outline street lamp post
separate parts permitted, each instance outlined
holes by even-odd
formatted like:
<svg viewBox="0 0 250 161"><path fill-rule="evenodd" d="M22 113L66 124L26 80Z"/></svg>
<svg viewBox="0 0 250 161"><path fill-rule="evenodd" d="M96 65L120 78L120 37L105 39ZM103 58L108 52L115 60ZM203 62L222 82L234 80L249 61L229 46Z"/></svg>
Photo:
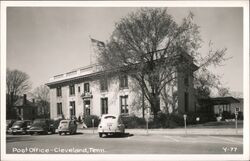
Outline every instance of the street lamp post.
<svg viewBox="0 0 250 161"><path fill-rule="evenodd" d="M94 119L92 119L92 121L93 133L94 135Z"/></svg>
<svg viewBox="0 0 250 161"><path fill-rule="evenodd" d="M148 136L148 128L149 116L149 112L148 112L145 118L146 122L146 133Z"/></svg>
<svg viewBox="0 0 250 161"><path fill-rule="evenodd" d="M238 134L237 123L237 121L239 109L237 106L235 109L235 124L236 134Z"/></svg>
<svg viewBox="0 0 250 161"><path fill-rule="evenodd" d="M184 123L185 131L185 135L187 135L186 123L187 115L185 114L183 115L184 119Z"/></svg>

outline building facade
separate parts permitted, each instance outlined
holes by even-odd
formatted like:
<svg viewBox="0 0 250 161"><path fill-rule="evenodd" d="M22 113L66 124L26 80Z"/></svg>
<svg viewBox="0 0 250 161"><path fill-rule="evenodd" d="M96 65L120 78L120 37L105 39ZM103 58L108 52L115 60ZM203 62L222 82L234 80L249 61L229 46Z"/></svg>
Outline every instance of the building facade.
<svg viewBox="0 0 250 161"><path fill-rule="evenodd" d="M55 118L63 116L68 119L73 116L77 117L83 117L87 115L95 115L100 116L108 113L112 114L131 115L135 115L142 118L142 100L145 100L145 107L149 107L149 103L147 103L146 99L142 99L142 93L135 80L128 74L116 74L111 72L111 74L105 74L98 65L94 64L89 66L73 70L72 71L57 75L51 78L47 84L50 88L50 114L51 118ZM172 112L175 111L183 113L195 110L193 78L193 73L196 69L196 67L191 61L192 69L187 72L176 71L177 78L165 88L167 97L161 96L160 98L160 107L162 111Z"/></svg>

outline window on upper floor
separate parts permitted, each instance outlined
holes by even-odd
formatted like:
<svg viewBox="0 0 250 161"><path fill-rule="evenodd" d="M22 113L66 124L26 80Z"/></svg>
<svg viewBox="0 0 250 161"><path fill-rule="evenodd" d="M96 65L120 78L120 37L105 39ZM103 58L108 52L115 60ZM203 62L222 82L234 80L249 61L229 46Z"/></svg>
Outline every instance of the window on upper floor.
<svg viewBox="0 0 250 161"><path fill-rule="evenodd" d="M70 85L69 88L69 94L71 95L75 95L75 88L74 84L72 85Z"/></svg>
<svg viewBox="0 0 250 161"><path fill-rule="evenodd" d="M128 88L128 76L127 75L123 75L119 77L120 85L120 89Z"/></svg>
<svg viewBox="0 0 250 161"><path fill-rule="evenodd" d="M78 87L78 93L82 92L81 91L81 89L79 85Z"/></svg>
<svg viewBox="0 0 250 161"><path fill-rule="evenodd" d="M89 83L84 83L84 92L90 92L90 87Z"/></svg>
<svg viewBox="0 0 250 161"><path fill-rule="evenodd" d="M57 97L61 97L62 95L62 91L61 87L57 87L56 89Z"/></svg>
<svg viewBox="0 0 250 161"><path fill-rule="evenodd" d="M107 78L102 78L104 79L100 79L100 87L101 91L107 91L108 89L108 87Z"/></svg>

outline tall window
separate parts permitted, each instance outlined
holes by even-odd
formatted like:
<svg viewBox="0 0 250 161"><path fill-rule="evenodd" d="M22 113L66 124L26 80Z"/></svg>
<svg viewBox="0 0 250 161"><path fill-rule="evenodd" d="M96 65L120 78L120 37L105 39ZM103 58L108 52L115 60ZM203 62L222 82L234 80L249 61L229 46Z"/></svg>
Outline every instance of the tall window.
<svg viewBox="0 0 250 161"><path fill-rule="evenodd" d="M75 115L75 101L70 101L70 107L71 105L70 111L70 115L72 115L70 116Z"/></svg>
<svg viewBox="0 0 250 161"><path fill-rule="evenodd" d="M125 96L120 96L120 100L121 110L121 114L128 114L129 110L128 109L128 96L127 95Z"/></svg>
<svg viewBox="0 0 250 161"><path fill-rule="evenodd" d="M108 98L101 98L101 114L108 114Z"/></svg>
<svg viewBox="0 0 250 161"><path fill-rule="evenodd" d="M84 103L85 109L85 113L86 115L90 115L90 100L85 100Z"/></svg>
<svg viewBox="0 0 250 161"><path fill-rule="evenodd" d="M69 88L69 94L71 95L75 95L75 86L74 85L70 85Z"/></svg>
<svg viewBox="0 0 250 161"><path fill-rule="evenodd" d="M62 103L57 103L57 113L58 115L62 115L63 114L62 111Z"/></svg>
<svg viewBox="0 0 250 161"><path fill-rule="evenodd" d="M185 112L188 112L189 104L189 96L188 92L185 92L184 95L184 102Z"/></svg>
<svg viewBox="0 0 250 161"><path fill-rule="evenodd" d="M128 88L128 76L126 75L121 76L119 77L120 83L120 89L127 88Z"/></svg>
<svg viewBox="0 0 250 161"><path fill-rule="evenodd" d="M84 83L84 92L90 92L90 90L89 83Z"/></svg>
<svg viewBox="0 0 250 161"><path fill-rule="evenodd" d="M56 89L57 97L61 97L62 96L62 92L61 87L57 87Z"/></svg>
<svg viewBox="0 0 250 161"><path fill-rule="evenodd" d="M108 89L108 87L107 78L103 78L105 79L101 79L100 82L100 87L101 91L107 91Z"/></svg>

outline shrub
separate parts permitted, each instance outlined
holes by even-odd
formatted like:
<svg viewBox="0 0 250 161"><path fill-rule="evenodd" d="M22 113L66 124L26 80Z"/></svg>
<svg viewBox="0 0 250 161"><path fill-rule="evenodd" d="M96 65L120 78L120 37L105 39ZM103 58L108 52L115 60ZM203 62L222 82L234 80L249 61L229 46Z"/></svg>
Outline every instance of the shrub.
<svg viewBox="0 0 250 161"><path fill-rule="evenodd" d="M123 123L125 124L126 128L145 128L146 126L146 122L144 118L140 118L135 116L122 116Z"/></svg>
<svg viewBox="0 0 250 161"><path fill-rule="evenodd" d="M199 123L204 123L212 121L216 121L216 115L212 113L197 113L197 117L201 118L200 119Z"/></svg>
<svg viewBox="0 0 250 161"><path fill-rule="evenodd" d="M224 121L226 119L231 119L235 118L234 114L231 114L231 113L227 111L223 111L222 116L222 120Z"/></svg>
<svg viewBox="0 0 250 161"><path fill-rule="evenodd" d="M89 115L84 118L84 123L85 123L87 127L92 127L93 126L92 123L92 119L94 119L94 127L97 127L99 124L99 117L95 115Z"/></svg>
<svg viewBox="0 0 250 161"><path fill-rule="evenodd" d="M184 126L184 120L183 115L179 114L170 114L169 125L169 127L173 128L179 126Z"/></svg>
<svg viewBox="0 0 250 161"><path fill-rule="evenodd" d="M239 111L241 112L238 112L238 118L239 120L243 120L243 112Z"/></svg>

